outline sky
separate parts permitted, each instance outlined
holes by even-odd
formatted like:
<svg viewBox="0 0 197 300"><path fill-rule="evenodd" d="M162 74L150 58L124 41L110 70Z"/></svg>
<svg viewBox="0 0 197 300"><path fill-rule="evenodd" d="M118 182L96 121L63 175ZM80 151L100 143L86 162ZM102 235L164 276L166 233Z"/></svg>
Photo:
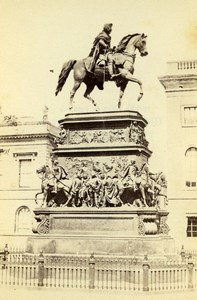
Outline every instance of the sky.
<svg viewBox="0 0 197 300"><path fill-rule="evenodd" d="M36 119L41 119L44 106L49 108L49 119L54 125L69 112L69 96L73 83L73 78L71 73L61 93L55 98L55 90L59 74L63 63L71 59L79 59L87 57L95 37L102 30L104 23L113 23L112 40L112 46L116 46L125 34L144 33L148 36L147 41L148 56L142 57L138 54L136 58L134 75L143 82L144 96L140 102L136 101L140 89L135 83L129 83L125 92L122 102L122 109L136 110L140 112L148 122L146 133L153 154L151 160L154 168L165 169L165 153L169 150L165 142L166 114L166 98L164 89L157 78L166 74L166 63L169 61L189 59L196 59L197 45L197 0L124 0L118 1L106 0L71 0L0 0L0 64L1 68L0 77L0 99L3 115L32 116ZM119 91L113 82L107 82L103 91L95 90L91 93L101 111L108 110L117 110ZM75 111L92 111L93 107L83 96L86 86L82 86L78 91L75 97ZM54 70L53 74L50 70Z"/></svg>

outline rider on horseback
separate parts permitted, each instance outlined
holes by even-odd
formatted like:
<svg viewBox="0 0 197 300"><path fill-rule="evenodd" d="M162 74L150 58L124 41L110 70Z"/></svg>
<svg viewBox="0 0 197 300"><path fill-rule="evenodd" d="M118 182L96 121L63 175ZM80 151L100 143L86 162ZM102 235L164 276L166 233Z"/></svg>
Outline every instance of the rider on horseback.
<svg viewBox="0 0 197 300"><path fill-rule="evenodd" d="M113 24L109 23L110 24L105 24L103 28L103 31L97 35L93 43L93 46L90 52L89 57L91 57L91 62L89 68L89 72L93 72L96 64L96 62L98 59L100 54L101 54L105 55L108 52L107 56L108 68L111 79L112 80L117 76L113 71L113 65L112 52L110 48L111 40L110 32L111 34Z"/></svg>
<svg viewBox="0 0 197 300"><path fill-rule="evenodd" d="M60 181L66 179L68 174L67 173L63 167L59 165L59 162L58 161L54 161L53 166L54 164L53 168L52 173L54 177L54 193L57 193L58 183Z"/></svg>

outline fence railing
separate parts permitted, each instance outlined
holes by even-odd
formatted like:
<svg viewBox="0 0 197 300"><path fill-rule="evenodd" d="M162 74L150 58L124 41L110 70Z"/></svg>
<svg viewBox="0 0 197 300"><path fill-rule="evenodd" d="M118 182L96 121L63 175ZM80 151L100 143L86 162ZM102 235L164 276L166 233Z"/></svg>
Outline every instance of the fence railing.
<svg viewBox="0 0 197 300"><path fill-rule="evenodd" d="M146 292L151 291L169 291L193 289L197 288L197 266L190 257L187 261L183 259L179 261L157 261L149 260L146 255L142 261L128 257L103 257L95 255L87 256L77 256L45 255L41 252L39 255L35 255L22 253L9 253L6 246L5 251L1 252L0 269L0 285L20 286L31 287L54 287L84 289L111 290L142 291Z"/></svg>

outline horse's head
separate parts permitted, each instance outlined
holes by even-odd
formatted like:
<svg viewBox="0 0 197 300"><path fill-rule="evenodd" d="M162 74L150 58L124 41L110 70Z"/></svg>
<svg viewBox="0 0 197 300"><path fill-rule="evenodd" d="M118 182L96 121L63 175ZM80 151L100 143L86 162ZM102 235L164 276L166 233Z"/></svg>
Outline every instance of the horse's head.
<svg viewBox="0 0 197 300"><path fill-rule="evenodd" d="M42 174L40 173L44 174L48 174L50 171L50 169L48 165L44 165L42 166L38 169L36 171L37 174Z"/></svg>
<svg viewBox="0 0 197 300"><path fill-rule="evenodd" d="M143 33L140 35L139 36L136 40L135 45L135 46L139 51L141 56L145 56L149 54L148 53L146 45L146 40L147 36Z"/></svg>

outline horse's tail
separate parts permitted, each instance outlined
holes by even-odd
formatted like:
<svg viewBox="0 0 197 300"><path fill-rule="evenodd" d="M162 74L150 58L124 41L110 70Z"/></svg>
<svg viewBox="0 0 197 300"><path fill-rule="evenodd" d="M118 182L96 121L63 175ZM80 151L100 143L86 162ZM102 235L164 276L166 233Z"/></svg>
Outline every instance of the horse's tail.
<svg viewBox="0 0 197 300"><path fill-rule="evenodd" d="M76 60L69 60L68 62L64 63L63 67L62 68L61 72L59 76L58 83L56 89L55 95L57 96L58 94L62 89L68 77L70 72L74 66L76 62Z"/></svg>

